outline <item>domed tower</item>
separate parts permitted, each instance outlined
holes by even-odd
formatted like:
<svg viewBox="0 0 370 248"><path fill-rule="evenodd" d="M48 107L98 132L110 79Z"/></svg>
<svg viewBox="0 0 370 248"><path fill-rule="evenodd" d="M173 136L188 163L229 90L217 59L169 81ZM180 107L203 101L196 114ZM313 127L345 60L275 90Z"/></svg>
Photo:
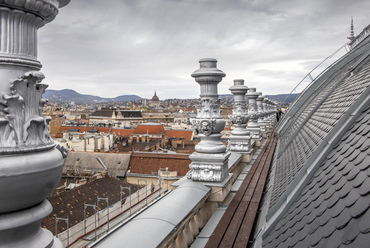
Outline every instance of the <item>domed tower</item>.
<svg viewBox="0 0 370 248"><path fill-rule="evenodd" d="M158 108L160 105L160 101L157 95L156 96L156 92L155 90L154 95L151 100L150 106L156 108Z"/></svg>

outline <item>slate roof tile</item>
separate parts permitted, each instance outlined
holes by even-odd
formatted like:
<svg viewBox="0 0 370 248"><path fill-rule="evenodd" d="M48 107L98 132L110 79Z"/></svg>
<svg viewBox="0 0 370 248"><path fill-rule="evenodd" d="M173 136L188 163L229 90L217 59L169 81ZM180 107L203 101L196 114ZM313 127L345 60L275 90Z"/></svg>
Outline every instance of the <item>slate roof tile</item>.
<svg viewBox="0 0 370 248"><path fill-rule="evenodd" d="M369 233L370 231L370 221L369 223L370 215L370 211L366 211L363 216L361 216L359 225L359 229L361 232L362 233Z"/></svg>
<svg viewBox="0 0 370 248"><path fill-rule="evenodd" d="M351 215L348 214L344 211L343 211L345 208L345 206L339 215L335 217L336 228L338 229L342 229L347 226L347 225L352 218Z"/></svg>
<svg viewBox="0 0 370 248"><path fill-rule="evenodd" d="M354 161L361 152L357 147L356 150L353 151L348 158L349 162L350 162Z"/></svg>
<svg viewBox="0 0 370 248"><path fill-rule="evenodd" d="M349 244L353 242L359 234L360 233L359 228L359 222L361 222L357 219L352 219L347 223L348 225L346 229L346 232L343 232L342 240L344 244Z"/></svg>
<svg viewBox="0 0 370 248"><path fill-rule="evenodd" d="M351 215L353 218L357 218L363 215L369 208L369 203L367 199L360 197L352 207L351 205L350 211Z"/></svg>
<svg viewBox="0 0 370 248"><path fill-rule="evenodd" d="M329 236L333 234L333 233L336 229L335 221L333 219L329 219L329 221L325 223L325 227L321 229L322 233L322 237L324 238L328 238Z"/></svg>
<svg viewBox="0 0 370 248"><path fill-rule="evenodd" d="M300 195L269 234L267 239L269 243L263 242L263 247L307 247L311 246L322 247L336 247L344 245L355 247L356 238L361 246L363 238L362 233L370 233L370 140L370 108L368 107L357 119L353 125L342 136L338 144L334 146L318 169L302 191ZM271 208L294 179L305 163L328 133L358 97L370 84L370 62L366 62L359 70L333 88L336 80L346 72L339 73L329 79L327 83L307 98L307 100L295 114L296 123L292 122L289 127L279 140L279 145L282 152L274 161L275 175L270 204ZM334 90L327 99L323 99L325 93L330 90ZM367 236L367 246L370 242L370 236ZM311 116L311 111L317 107ZM316 105L322 100L321 105ZM350 62L354 63L356 59Z"/></svg>
<svg viewBox="0 0 370 248"><path fill-rule="evenodd" d="M368 247L369 245L369 240L368 235L364 234L363 234L360 233L350 245L352 247Z"/></svg>
<svg viewBox="0 0 370 248"><path fill-rule="evenodd" d="M320 242L321 247L330 248L335 248L339 247L342 242L341 241L342 236L342 232L341 230L337 230L333 229L336 230L326 239L325 240L326 242L322 244Z"/></svg>
<svg viewBox="0 0 370 248"><path fill-rule="evenodd" d="M333 194L336 192L334 187L330 186L328 182L329 187L327 191L324 194L324 200L327 201L328 201L328 207L331 207L329 206L329 202L328 200L332 198ZM339 196L337 199L339 200Z"/></svg>
<svg viewBox="0 0 370 248"><path fill-rule="evenodd" d="M332 185L336 184L335 185L339 184L338 186L342 185L339 183L341 183L340 181L343 177L342 178L339 172L338 172L333 176L335 177L331 178L331 183ZM344 181L343 184L345 183L345 179L342 181Z"/></svg>
<svg viewBox="0 0 370 248"><path fill-rule="evenodd" d="M358 173L357 175L352 182L353 187L356 188L360 187L363 183L368 177L367 177L366 173L362 172Z"/></svg>
<svg viewBox="0 0 370 248"><path fill-rule="evenodd" d="M331 180L336 174L338 174L336 169L334 167L332 170L331 169L327 175L327 180Z"/></svg>
<svg viewBox="0 0 370 248"><path fill-rule="evenodd" d="M370 191L370 177L367 177L363 182L361 186L359 188L359 194L364 197L365 196L369 195Z"/></svg>
<svg viewBox="0 0 370 248"><path fill-rule="evenodd" d="M325 201L326 202L322 202L317 209L317 217L319 217L324 214L327 209L327 202ZM325 221L327 220L323 218L319 218L321 219L320 220Z"/></svg>
<svg viewBox="0 0 370 248"><path fill-rule="evenodd" d="M343 163L346 165L342 171L342 175L345 176L351 171L352 168L349 164L348 166L349 162L347 158L344 158L342 162Z"/></svg>
<svg viewBox="0 0 370 248"><path fill-rule="evenodd" d="M360 148L360 151L363 152L369 150L370 144L370 138L369 140L367 136L365 141ZM369 129L370 131L370 128Z"/></svg>
<svg viewBox="0 0 370 248"><path fill-rule="evenodd" d="M353 188L352 185L346 183L338 192L339 193L339 197L342 199L346 197Z"/></svg>
<svg viewBox="0 0 370 248"><path fill-rule="evenodd" d="M340 215L345 208L345 206L343 200L339 199L341 200L338 200L334 206L330 209L331 216L335 218L336 217ZM328 205L330 205L329 203Z"/></svg>
<svg viewBox="0 0 370 248"><path fill-rule="evenodd" d="M370 163L369 162L365 160L366 156L367 155L363 152L364 153L359 154L353 162L354 165L358 166L360 170L365 170L370 167ZM365 163L362 162L366 161L365 162Z"/></svg>
<svg viewBox="0 0 370 248"><path fill-rule="evenodd" d="M311 224L315 219L316 218L316 214L311 211L310 210L307 220L307 224Z"/></svg>
<svg viewBox="0 0 370 248"><path fill-rule="evenodd" d="M314 247L315 246L318 244L323 237L322 238L322 234L321 230L317 230L318 228L314 231L316 232L310 233L311 235L311 240L310 245Z"/></svg>
<svg viewBox="0 0 370 248"><path fill-rule="evenodd" d="M360 169L359 168L354 166L350 172L347 176L347 180L350 181L351 181L356 178L356 176L360 173Z"/></svg>

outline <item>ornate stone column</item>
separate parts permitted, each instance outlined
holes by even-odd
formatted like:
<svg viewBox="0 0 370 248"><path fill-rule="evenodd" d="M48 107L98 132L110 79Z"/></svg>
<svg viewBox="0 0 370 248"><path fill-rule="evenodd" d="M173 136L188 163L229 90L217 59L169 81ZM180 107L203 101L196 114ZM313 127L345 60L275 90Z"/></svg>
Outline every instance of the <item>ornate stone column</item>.
<svg viewBox="0 0 370 248"><path fill-rule="evenodd" d="M195 148L196 152L190 155L192 162L190 165L190 171L186 176L196 181L213 182L222 182L228 175L228 158L231 153L226 151L226 146L220 141L221 137L221 132L224 128L225 122L222 117L220 107L220 100L218 99L217 86L225 75L221 70L217 69L217 60L208 58L199 60L200 68L191 75L200 86L200 106L196 118L191 120L193 126L201 141L199 143Z"/></svg>
<svg viewBox="0 0 370 248"><path fill-rule="evenodd" d="M268 99L265 94L260 97L264 100L262 100L262 104L264 111L263 122L264 122L266 127L266 131L268 132L270 128L269 115L268 103Z"/></svg>
<svg viewBox="0 0 370 248"><path fill-rule="evenodd" d="M246 128L249 117L247 113L245 95L248 91L248 87L244 85L244 79L236 79L233 86L229 88L229 89L234 96L234 103L232 113L229 117L235 129L231 132L231 136L229 138L230 148L232 152L240 152L245 153L251 151L251 147L250 132Z"/></svg>
<svg viewBox="0 0 370 248"><path fill-rule="evenodd" d="M261 137L260 132L260 128L258 124L258 120L259 114L257 110L257 106L256 99L257 99L259 95L260 94L256 92L256 88L250 88L248 93L246 95L248 99L248 114L250 117L250 119L248 123L247 130L250 131L252 142L256 142L256 145L259 146L260 144Z"/></svg>
<svg viewBox="0 0 370 248"><path fill-rule="evenodd" d="M276 119L276 109L275 105L272 100L269 99L268 102L268 106L270 114L269 113L270 124L273 125Z"/></svg>
<svg viewBox="0 0 370 248"><path fill-rule="evenodd" d="M37 30L44 25L54 19L58 12L58 8L65 6L70 0L21 0L7 1L0 1L0 125L0 247L62 247L61 242L53 237L52 233L41 228L41 220L51 213L52 208L46 197L54 190L60 179L66 151L60 146L56 145L49 135L48 124L51 118L42 116L42 108L46 100L41 97L47 86L41 83L44 77L42 73L38 71L41 67L41 63L37 59Z"/></svg>
<svg viewBox="0 0 370 248"><path fill-rule="evenodd" d="M258 120L258 124L260 127L261 134L262 133L266 133L266 126L264 122L264 111L262 101L263 101L262 94L261 92L257 92L259 95L256 100L257 102L257 109L259 116Z"/></svg>

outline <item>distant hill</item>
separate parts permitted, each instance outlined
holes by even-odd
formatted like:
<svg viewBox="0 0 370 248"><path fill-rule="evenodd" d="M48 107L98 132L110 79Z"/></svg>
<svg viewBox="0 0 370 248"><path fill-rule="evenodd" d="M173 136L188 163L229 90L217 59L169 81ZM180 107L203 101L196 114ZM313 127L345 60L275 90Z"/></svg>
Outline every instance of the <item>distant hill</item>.
<svg viewBox="0 0 370 248"><path fill-rule="evenodd" d="M136 95L123 95L113 98L102 98L98 96L81 94L73 90L69 89L65 89L63 90L46 90L44 94L43 93L43 97L48 99L50 103L51 102L63 103L68 102L74 102L77 104L87 104L101 102L105 102L128 101L134 101L141 100L142 98Z"/></svg>
<svg viewBox="0 0 370 248"><path fill-rule="evenodd" d="M114 102L135 101L142 100L143 98L139 96L135 95L124 95L118 96L114 98L103 98L98 96L81 94L73 90L69 89L65 89L63 90L46 90L42 97L49 99L49 102L65 103L68 102L73 102L76 104L87 104L103 102ZM278 102L282 102L285 100L286 103L292 103L299 94L290 94L268 95L269 98L273 100ZM231 94L220 94L219 97L222 98L226 98L231 100L234 96Z"/></svg>

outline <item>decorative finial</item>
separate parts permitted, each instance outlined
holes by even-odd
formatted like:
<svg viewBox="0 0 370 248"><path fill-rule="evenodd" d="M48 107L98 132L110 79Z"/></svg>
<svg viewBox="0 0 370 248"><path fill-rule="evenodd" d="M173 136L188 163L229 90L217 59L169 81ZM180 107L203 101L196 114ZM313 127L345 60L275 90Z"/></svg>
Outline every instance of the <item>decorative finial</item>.
<svg viewBox="0 0 370 248"><path fill-rule="evenodd" d="M354 30L353 20L353 16L351 16L351 24L350 31L351 29L350 34L350 35L351 36L347 37L351 42L355 39Z"/></svg>

